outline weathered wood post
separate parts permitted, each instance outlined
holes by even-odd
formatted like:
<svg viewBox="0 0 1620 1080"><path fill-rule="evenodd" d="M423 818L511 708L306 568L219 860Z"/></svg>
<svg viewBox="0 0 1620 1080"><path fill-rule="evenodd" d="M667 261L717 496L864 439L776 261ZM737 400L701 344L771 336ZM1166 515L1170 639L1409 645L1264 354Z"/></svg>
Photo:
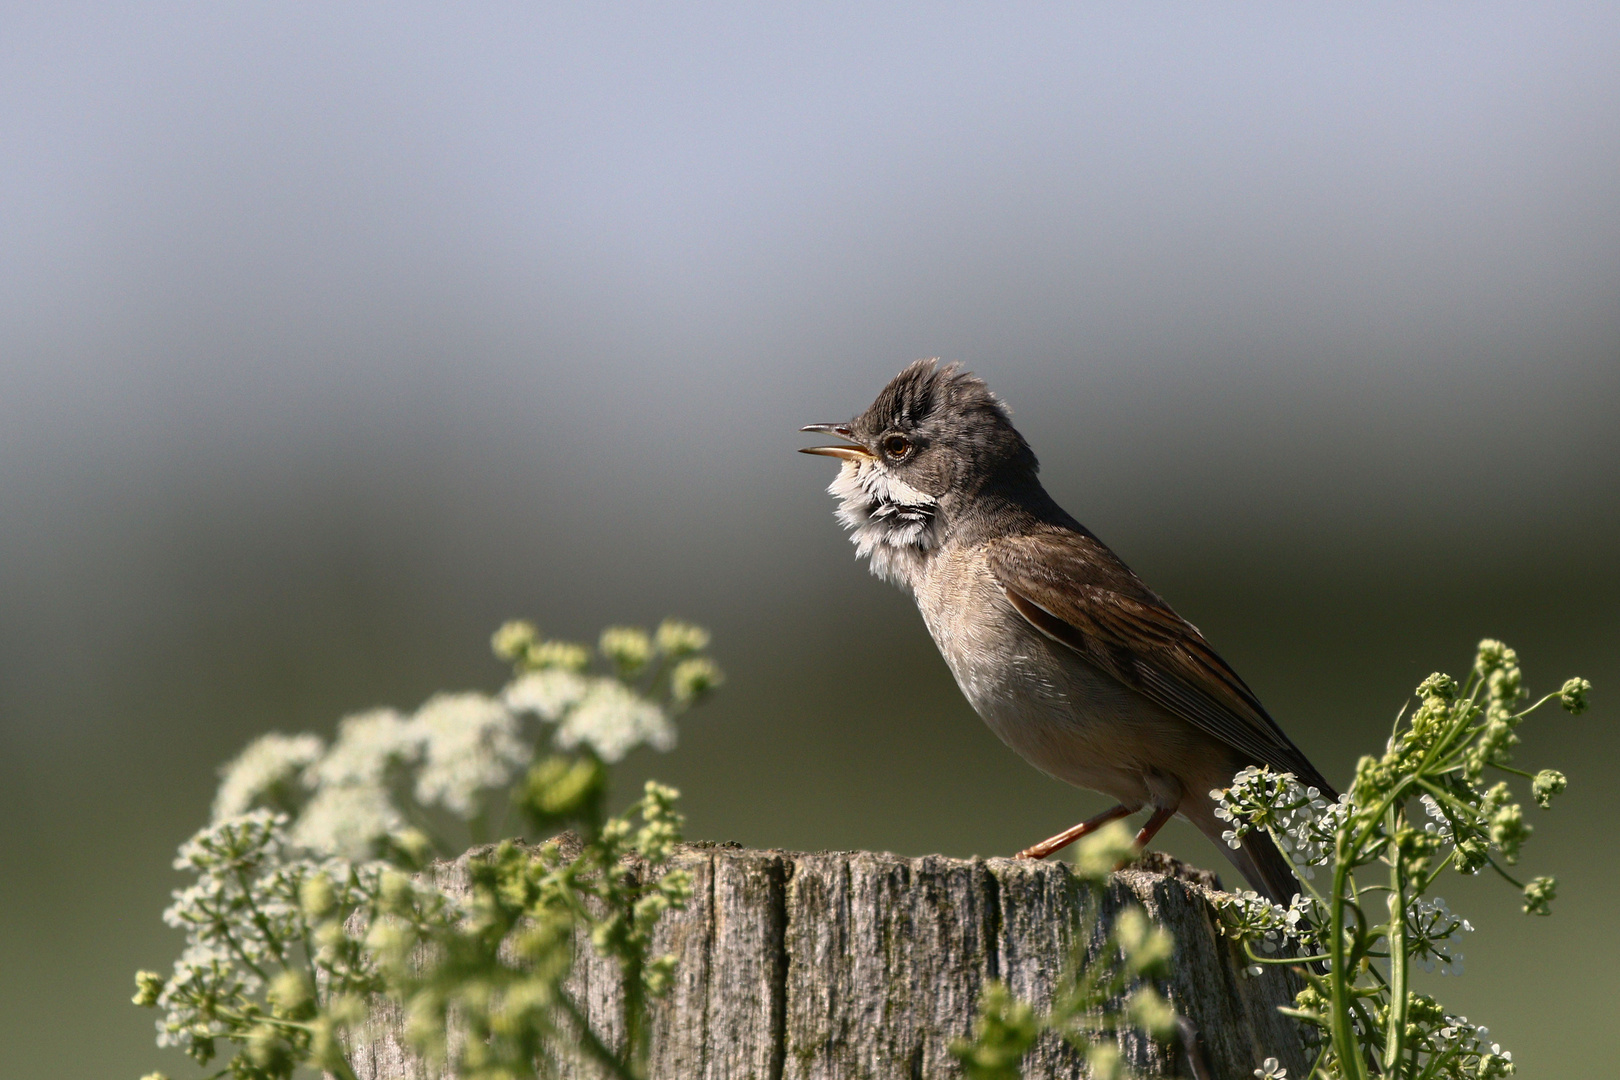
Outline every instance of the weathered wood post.
<svg viewBox="0 0 1620 1080"><path fill-rule="evenodd" d="M806 854L698 844L682 846L674 861L692 875L695 895L686 910L670 913L659 927L658 951L679 955L673 991L655 1007L652 1076L660 1080L908 1080L959 1077L961 1070L946 1048L970 1031L981 987L1001 978L1020 999L1044 1006L1070 955L1073 935L1095 900L1062 862L922 857L856 852ZM1308 1068L1298 1027L1275 1009L1291 1002L1297 984L1280 967L1251 978L1232 944L1220 935L1210 898L1214 876L1152 854L1144 864L1115 873L1102 901L1101 924L1106 927L1124 904L1138 902L1176 938L1171 974L1161 987L1180 1014L1196 1026L1204 1065L1215 1080L1249 1080L1263 1059L1274 1056L1296 1077ZM360 1080L424 1080L429 1075L402 1046L398 1013L379 1008L354 1056ZM616 977L588 948L574 975L575 989L598 1031L617 1031ZM1120 1039L1125 1059L1148 1076L1188 1075L1186 1059L1176 1050L1127 1032ZM1047 1038L1025 1060L1028 1080L1083 1077L1082 1058L1053 1038ZM464 860L438 867L440 886L465 889ZM595 1079L596 1067L581 1063L568 1075Z"/></svg>

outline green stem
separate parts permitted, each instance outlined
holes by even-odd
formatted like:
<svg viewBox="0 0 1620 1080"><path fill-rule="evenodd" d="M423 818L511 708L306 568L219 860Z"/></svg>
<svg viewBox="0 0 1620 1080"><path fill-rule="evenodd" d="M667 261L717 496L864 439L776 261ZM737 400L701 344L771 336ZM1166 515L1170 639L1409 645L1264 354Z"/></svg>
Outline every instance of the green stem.
<svg viewBox="0 0 1620 1080"><path fill-rule="evenodd" d="M1415 890L1414 895L1422 895L1427 893L1429 889L1438 878L1443 870L1454 860L1457 853L1454 847L1434 868L1423 880Z"/></svg>
<svg viewBox="0 0 1620 1080"><path fill-rule="evenodd" d="M1402 815L1399 808L1390 808L1388 826L1392 841L1390 848L1390 893L1388 900L1390 915L1387 934L1390 957L1390 1004L1389 1019L1385 1034L1384 1072L1399 1076L1404 1055L1408 998L1408 966L1405 913L1405 870L1398 841Z"/></svg>
<svg viewBox="0 0 1620 1080"><path fill-rule="evenodd" d="M1332 960L1330 975L1333 1043L1345 1080L1366 1080L1366 1073L1352 1023L1352 977L1346 948L1345 893L1348 883L1350 859L1342 838L1335 859L1333 894L1330 906L1330 932L1329 949Z"/></svg>
<svg viewBox="0 0 1620 1080"><path fill-rule="evenodd" d="M1298 965L1328 961L1331 957L1327 954L1298 957L1263 957L1255 954L1251 944L1245 939L1243 946L1246 955L1251 962L1259 964L1286 965Z"/></svg>
<svg viewBox="0 0 1620 1080"><path fill-rule="evenodd" d="M1525 886L1500 866L1493 856L1487 856L1489 864L1496 873L1515 887L1522 890Z"/></svg>
<svg viewBox="0 0 1620 1080"><path fill-rule="evenodd" d="M1428 1065L1420 1075L1417 1080L1432 1080L1441 1074L1441 1070L1459 1053L1460 1044L1455 1044L1442 1054L1434 1055L1430 1060Z"/></svg>
<svg viewBox="0 0 1620 1080"><path fill-rule="evenodd" d="M1306 1075L1308 1080L1312 1080L1319 1075L1331 1080L1325 1066L1325 1061L1331 1045L1325 1041L1319 1051L1315 1061Z"/></svg>

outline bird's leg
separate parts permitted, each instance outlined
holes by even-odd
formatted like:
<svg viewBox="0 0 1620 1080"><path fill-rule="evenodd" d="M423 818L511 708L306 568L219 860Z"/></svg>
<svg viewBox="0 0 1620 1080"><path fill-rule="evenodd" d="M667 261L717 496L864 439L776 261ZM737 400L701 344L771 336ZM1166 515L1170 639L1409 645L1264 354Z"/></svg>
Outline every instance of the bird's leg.
<svg viewBox="0 0 1620 1080"><path fill-rule="evenodd" d="M1138 851L1145 850L1146 845L1169 820L1176 813L1177 807L1156 807L1149 819L1138 833L1135 841L1135 845Z"/></svg>
<svg viewBox="0 0 1620 1080"><path fill-rule="evenodd" d="M1017 853L1014 858L1044 859L1104 825L1134 812L1132 808L1120 805L1114 807L1024 850Z"/></svg>

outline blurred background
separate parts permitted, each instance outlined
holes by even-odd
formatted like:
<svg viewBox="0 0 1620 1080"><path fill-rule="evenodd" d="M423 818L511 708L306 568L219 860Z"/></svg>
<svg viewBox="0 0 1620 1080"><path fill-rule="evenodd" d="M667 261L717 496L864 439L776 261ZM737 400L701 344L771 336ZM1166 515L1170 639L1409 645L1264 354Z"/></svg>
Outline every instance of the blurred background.
<svg viewBox="0 0 1620 1080"><path fill-rule="evenodd" d="M962 701L906 596L866 575L831 516L831 462L797 456L799 424L848 418L915 357L964 360L1010 403L1055 495L1209 636L1328 776L1342 784L1422 675L1465 668L1481 635L1515 644L1538 693L1579 672L1598 686L1587 717L1554 714L1526 729L1521 764L1564 768L1572 790L1537 826L1522 869L1561 878L1555 917L1529 920L1499 881L1457 881L1442 893L1479 928L1442 999L1490 1026L1529 1077L1605 1072L1620 979L1614 858L1620 760L1620 422L1620 8L1605 4L1068 8L1056 5L152 5L13 5L0 29L0 966L0 1039L9 1075L192 1075L128 1000L136 967L168 967L179 937L161 925L174 847L205 820L218 765L266 729L329 731L342 715L381 703L410 709L436 689L498 687L487 635L512 615L588 641L602 625L678 615L712 626L730 685L684 723L680 749L629 761L622 790L654 774L684 789L690 836L765 846L1006 855L1101 808L1101 799L1043 778L994 740ZM1164 846L1232 877L1217 851L1177 823Z"/></svg>

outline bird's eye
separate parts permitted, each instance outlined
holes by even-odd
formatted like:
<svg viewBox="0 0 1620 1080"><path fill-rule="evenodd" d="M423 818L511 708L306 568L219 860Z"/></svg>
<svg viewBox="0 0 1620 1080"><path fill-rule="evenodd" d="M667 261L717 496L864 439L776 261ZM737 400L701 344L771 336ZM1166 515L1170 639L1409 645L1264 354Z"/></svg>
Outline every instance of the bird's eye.
<svg viewBox="0 0 1620 1080"><path fill-rule="evenodd" d="M884 452L891 458L897 460L903 459L912 451L912 443L902 435L897 434L886 437L882 443Z"/></svg>

